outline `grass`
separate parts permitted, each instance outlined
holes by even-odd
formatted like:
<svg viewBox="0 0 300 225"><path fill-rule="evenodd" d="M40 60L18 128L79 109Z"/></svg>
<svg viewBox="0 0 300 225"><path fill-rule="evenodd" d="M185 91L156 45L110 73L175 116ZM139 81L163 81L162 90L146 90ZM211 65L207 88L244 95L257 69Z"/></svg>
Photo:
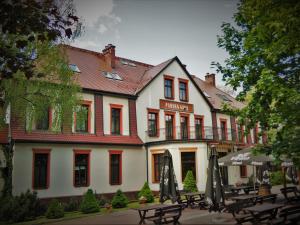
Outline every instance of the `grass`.
<svg viewBox="0 0 300 225"><path fill-rule="evenodd" d="M138 201L133 201L128 204L127 207L123 208L114 209L114 208L110 211L104 208L101 208L100 212L87 214L84 214L78 211L70 212L65 212L65 214L63 218L55 219L48 219L44 216L37 217L35 220L23 222L16 223L12 223L9 225L37 225L48 224L56 222L74 219L99 215L103 215L112 213L126 210L131 209L136 209L140 207L142 207L141 206ZM4 222L0 221L0 225L7 225L7 222ZM158 203L158 199L156 199L154 203L154 204ZM153 203L149 203L149 204L153 204Z"/></svg>

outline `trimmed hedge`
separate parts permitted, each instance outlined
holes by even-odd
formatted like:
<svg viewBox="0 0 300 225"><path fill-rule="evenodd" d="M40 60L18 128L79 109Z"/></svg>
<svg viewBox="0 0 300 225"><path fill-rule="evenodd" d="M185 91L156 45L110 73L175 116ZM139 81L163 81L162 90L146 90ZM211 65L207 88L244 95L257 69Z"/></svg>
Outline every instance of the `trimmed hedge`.
<svg viewBox="0 0 300 225"><path fill-rule="evenodd" d="M138 194L138 198L141 198L143 196L148 200L145 202L150 203L154 202L154 196L148 184L148 182L145 182L145 183L142 188Z"/></svg>
<svg viewBox="0 0 300 225"><path fill-rule="evenodd" d="M49 219L55 219L64 217L64 208L63 206L58 200L54 199L50 202L50 204L46 213L46 217Z"/></svg>
<svg viewBox="0 0 300 225"><path fill-rule="evenodd" d="M196 192L198 191L196 183L196 181L191 170L189 170L186 175L185 179L184 180L184 185L183 187L184 191L189 192Z"/></svg>
<svg viewBox="0 0 300 225"><path fill-rule="evenodd" d="M83 199L80 206L80 210L81 212L86 214L89 213L99 212L100 210L100 206L99 208L98 202L92 190L91 189L87 189L89 190L84 194Z"/></svg>
<svg viewBox="0 0 300 225"><path fill-rule="evenodd" d="M128 203L128 199L127 198L121 190L119 189L114 196L111 203L112 203L112 207L115 208L122 208L126 207Z"/></svg>

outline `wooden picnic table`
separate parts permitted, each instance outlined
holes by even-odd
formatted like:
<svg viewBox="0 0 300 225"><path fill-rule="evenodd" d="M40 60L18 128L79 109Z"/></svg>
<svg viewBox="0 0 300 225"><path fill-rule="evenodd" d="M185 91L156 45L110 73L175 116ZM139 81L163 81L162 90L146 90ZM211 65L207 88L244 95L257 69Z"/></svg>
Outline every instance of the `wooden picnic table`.
<svg viewBox="0 0 300 225"><path fill-rule="evenodd" d="M252 186L244 186L246 185L242 186L232 187L230 188L232 193L238 193L242 190L247 194L249 194L250 191L255 190L259 188L257 187L256 186L254 190L254 187Z"/></svg>
<svg viewBox="0 0 300 225"><path fill-rule="evenodd" d="M273 219L276 217L278 209L284 206L283 204L277 204L263 203L263 204L245 208L245 210L250 212L254 219L254 222L257 222L258 224L263 220L269 219Z"/></svg>
<svg viewBox="0 0 300 225"><path fill-rule="evenodd" d="M134 209L138 211L140 218L139 224L145 223L145 219L149 219L157 216L163 208L166 208L170 206L171 205L163 204L155 204L157 205L152 205ZM151 211L154 212L150 215L147 215L148 211L149 212Z"/></svg>
<svg viewBox="0 0 300 225"><path fill-rule="evenodd" d="M255 203L256 199L258 196L259 195L251 194L249 195L242 195L231 197L232 200L237 201L246 201L248 200L254 203Z"/></svg>
<svg viewBox="0 0 300 225"><path fill-rule="evenodd" d="M188 193L184 193L184 195L187 201L187 207L193 207L195 204L196 203L200 204L201 201L204 201L205 192L192 192Z"/></svg>

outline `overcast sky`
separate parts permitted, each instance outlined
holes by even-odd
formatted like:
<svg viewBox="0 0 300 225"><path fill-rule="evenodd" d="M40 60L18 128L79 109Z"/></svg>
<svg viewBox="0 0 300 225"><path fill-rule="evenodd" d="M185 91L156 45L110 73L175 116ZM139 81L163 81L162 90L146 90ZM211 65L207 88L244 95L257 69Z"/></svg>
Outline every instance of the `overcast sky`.
<svg viewBox="0 0 300 225"><path fill-rule="evenodd" d="M178 56L182 63L186 64L189 72L203 78L206 72L215 72L215 69L211 68L211 61L217 61L222 62L227 55L225 51L217 47L217 35L222 33L220 27L223 22L232 22L232 17L236 10L237 6L237 0L126 0L74 0L78 15L82 18L85 28L83 34L72 45L83 48L97 51L101 51L110 42L116 46L116 54L119 56L155 65L175 56ZM221 84L221 75L217 74L217 82Z"/></svg>

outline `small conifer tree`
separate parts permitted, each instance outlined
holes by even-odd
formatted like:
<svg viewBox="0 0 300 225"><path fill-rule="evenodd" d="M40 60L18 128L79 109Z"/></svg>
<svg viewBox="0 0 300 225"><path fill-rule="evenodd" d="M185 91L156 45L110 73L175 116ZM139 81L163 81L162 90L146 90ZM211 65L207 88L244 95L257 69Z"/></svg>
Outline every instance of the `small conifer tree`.
<svg viewBox="0 0 300 225"><path fill-rule="evenodd" d="M141 198L143 196L148 200L145 202L150 203L154 202L154 196L148 184L148 182L145 182L142 188L138 194L138 198Z"/></svg>
<svg viewBox="0 0 300 225"><path fill-rule="evenodd" d="M114 196L112 200L112 207L115 208L122 208L126 207L128 203L128 199L127 198L121 190L119 189Z"/></svg>
<svg viewBox="0 0 300 225"><path fill-rule="evenodd" d="M89 213L99 212L100 209L96 198L92 190L91 189L87 189L89 190L84 194L83 201L81 202L80 209L81 212L86 214Z"/></svg>
<svg viewBox="0 0 300 225"><path fill-rule="evenodd" d="M46 217L49 219L55 219L64 217L64 209L63 205L58 201L59 200L53 199L50 204L48 208L46 213Z"/></svg>
<svg viewBox="0 0 300 225"><path fill-rule="evenodd" d="M189 170L186 175L185 179L184 180L184 191L191 192L196 192L198 191L195 179L192 171L190 170Z"/></svg>

